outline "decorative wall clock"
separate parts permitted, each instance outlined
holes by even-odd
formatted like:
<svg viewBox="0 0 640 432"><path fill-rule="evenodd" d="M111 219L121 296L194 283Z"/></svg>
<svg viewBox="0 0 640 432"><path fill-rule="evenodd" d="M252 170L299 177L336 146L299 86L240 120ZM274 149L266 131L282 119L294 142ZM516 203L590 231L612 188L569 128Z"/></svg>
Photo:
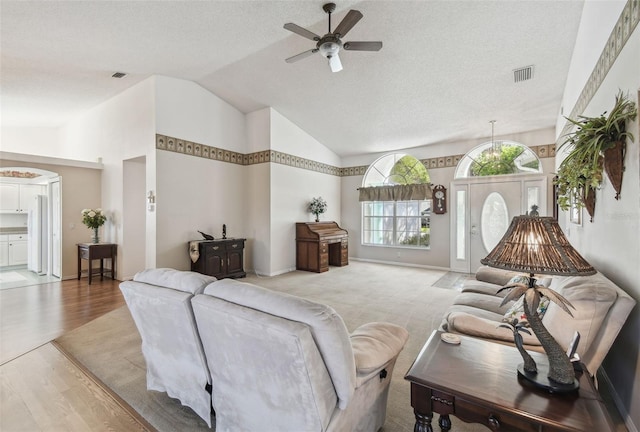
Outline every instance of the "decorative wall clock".
<svg viewBox="0 0 640 432"><path fill-rule="evenodd" d="M445 214L447 210L447 199L446 188L442 185L436 185L433 190L433 198L434 208L433 210L435 214Z"/></svg>

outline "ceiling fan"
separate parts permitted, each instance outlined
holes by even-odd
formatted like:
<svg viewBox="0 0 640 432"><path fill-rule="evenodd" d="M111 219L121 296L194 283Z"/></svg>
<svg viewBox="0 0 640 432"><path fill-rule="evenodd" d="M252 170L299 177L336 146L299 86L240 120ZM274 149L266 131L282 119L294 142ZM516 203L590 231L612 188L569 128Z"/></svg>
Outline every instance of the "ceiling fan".
<svg viewBox="0 0 640 432"><path fill-rule="evenodd" d="M314 33L293 23L284 24L284 28L299 35L317 42L316 46L317 47L285 59L286 63L292 63L305 58L318 51L327 59L332 72L337 72L343 69L339 56L340 49L359 51L379 51L382 47L382 42L378 41L368 41L348 42L342 43L341 38L344 37L363 16L361 12L356 10L350 10L333 32L331 32L331 15L335 10L336 6L335 3L328 3L323 5L323 9L329 16L328 33L321 37Z"/></svg>

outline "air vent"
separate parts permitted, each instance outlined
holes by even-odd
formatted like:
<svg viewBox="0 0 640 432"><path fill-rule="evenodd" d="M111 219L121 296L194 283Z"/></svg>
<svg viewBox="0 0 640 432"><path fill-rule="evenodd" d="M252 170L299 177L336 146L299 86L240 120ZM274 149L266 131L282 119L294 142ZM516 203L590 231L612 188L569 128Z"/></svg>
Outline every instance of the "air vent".
<svg viewBox="0 0 640 432"><path fill-rule="evenodd" d="M517 83L523 81L529 80L533 78L533 71L534 67L535 66L532 65L528 66L516 69L513 70L514 76L514 82Z"/></svg>
<svg viewBox="0 0 640 432"><path fill-rule="evenodd" d="M126 76L128 74L120 72L116 72L111 76L114 78L122 78Z"/></svg>

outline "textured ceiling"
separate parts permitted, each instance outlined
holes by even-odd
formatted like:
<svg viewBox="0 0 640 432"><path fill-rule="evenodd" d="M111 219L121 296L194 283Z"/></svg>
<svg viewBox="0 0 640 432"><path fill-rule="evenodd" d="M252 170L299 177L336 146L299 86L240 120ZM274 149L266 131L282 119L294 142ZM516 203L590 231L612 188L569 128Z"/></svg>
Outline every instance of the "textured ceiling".
<svg viewBox="0 0 640 432"><path fill-rule="evenodd" d="M380 52L341 51L344 70L333 74L319 53L291 65L283 60L313 47L314 42L282 29L290 21L321 35L327 32L327 16L322 10L323 1L5 1L0 6L2 126L58 126L151 75L158 74L195 81L246 113L269 105L339 155L345 156L459 140L487 138L490 134L489 120L496 119L496 136L555 126L584 1L517 0L340 2L331 20L334 28L350 8L360 10L365 16L343 40L382 40L384 45ZM534 64L534 79L514 84L513 69ZM117 70L130 75L118 81L110 77Z"/></svg>

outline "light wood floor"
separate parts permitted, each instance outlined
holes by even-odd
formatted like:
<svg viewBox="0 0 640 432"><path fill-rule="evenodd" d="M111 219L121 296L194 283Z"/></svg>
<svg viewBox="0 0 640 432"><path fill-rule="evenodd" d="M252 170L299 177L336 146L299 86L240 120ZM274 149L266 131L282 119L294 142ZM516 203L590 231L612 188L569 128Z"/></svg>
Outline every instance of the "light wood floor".
<svg viewBox="0 0 640 432"><path fill-rule="evenodd" d="M73 280L0 290L0 431L154 431L152 427L125 403L106 389L79 365L64 355L50 342L59 336L125 304L123 297L118 287L119 281L93 281L90 287L85 277L81 281Z"/></svg>

